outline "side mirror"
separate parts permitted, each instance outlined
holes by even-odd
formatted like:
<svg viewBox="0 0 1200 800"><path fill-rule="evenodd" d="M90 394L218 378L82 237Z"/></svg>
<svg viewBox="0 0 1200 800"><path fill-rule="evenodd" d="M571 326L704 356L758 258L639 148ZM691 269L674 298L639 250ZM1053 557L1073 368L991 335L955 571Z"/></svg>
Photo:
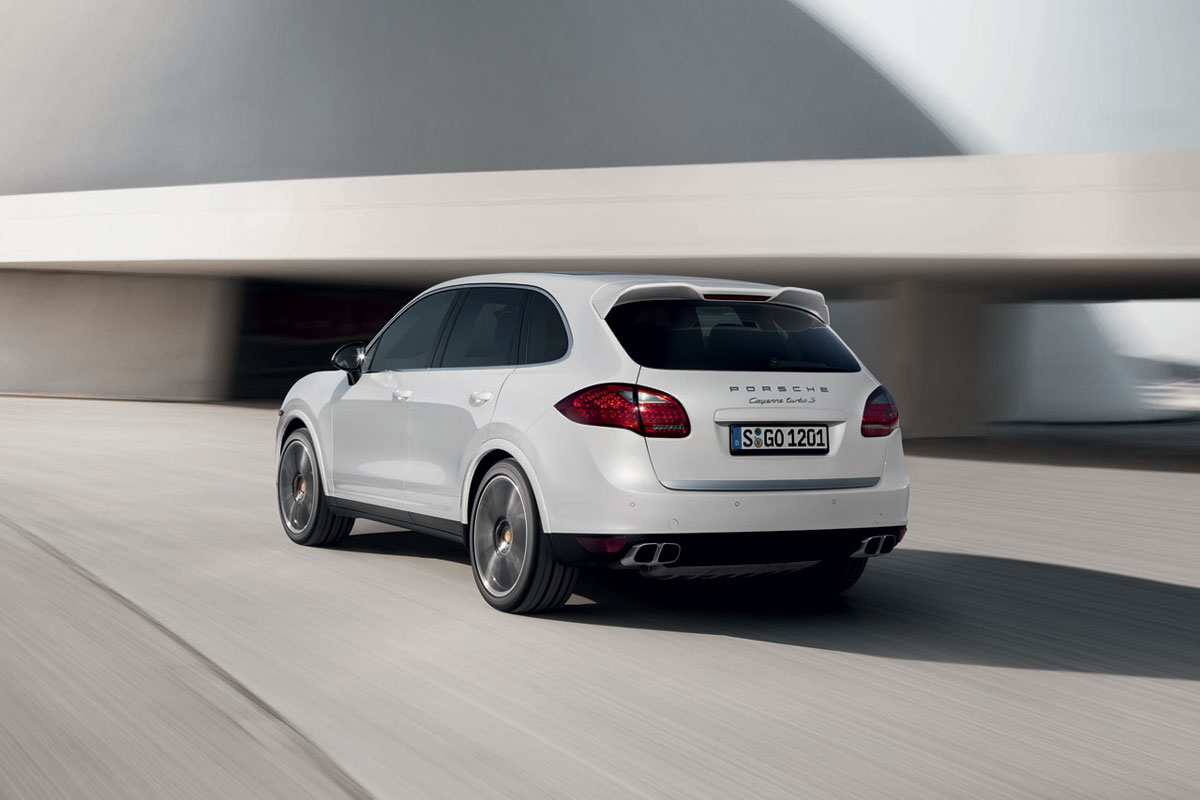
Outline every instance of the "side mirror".
<svg viewBox="0 0 1200 800"><path fill-rule="evenodd" d="M332 365L338 369L347 372L349 382L352 386L360 378L365 354L364 344L360 342L354 342L342 346L335 351L331 360Z"/></svg>

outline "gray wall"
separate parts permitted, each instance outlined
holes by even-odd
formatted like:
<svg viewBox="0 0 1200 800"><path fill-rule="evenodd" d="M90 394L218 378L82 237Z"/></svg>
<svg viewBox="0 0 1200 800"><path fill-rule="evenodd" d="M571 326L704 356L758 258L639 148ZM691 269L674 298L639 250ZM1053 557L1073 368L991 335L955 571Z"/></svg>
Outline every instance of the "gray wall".
<svg viewBox="0 0 1200 800"><path fill-rule="evenodd" d="M960 150L928 117L860 55L788 0L254 0L98 0L0 0L0 104L7 124L0 126L0 194L292 178L464 171L956 154Z"/></svg>

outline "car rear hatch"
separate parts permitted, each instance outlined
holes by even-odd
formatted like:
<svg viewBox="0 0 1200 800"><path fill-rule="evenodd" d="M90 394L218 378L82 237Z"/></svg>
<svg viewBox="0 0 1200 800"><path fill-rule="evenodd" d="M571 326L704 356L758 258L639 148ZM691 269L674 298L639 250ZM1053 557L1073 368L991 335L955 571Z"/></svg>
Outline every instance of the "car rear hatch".
<svg viewBox="0 0 1200 800"><path fill-rule="evenodd" d="M686 412L690 430L686 436L646 436L648 451L657 477L666 487L683 490L734 491L860 488L875 484L883 472L888 438L861 435L864 404L878 384L814 310L805 308L757 296L745 299L726 293L695 297L665 297L618 302L605 319L628 354L641 366L637 386L668 395L678 401Z"/></svg>
<svg viewBox="0 0 1200 800"><path fill-rule="evenodd" d="M687 372L642 368L637 385L674 396L689 415L690 435L680 438L647 438L647 447L656 476L668 488L700 490L761 490L859 488L875 484L883 470L887 439L863 437L860 432L863 404L876 383L864 373L842 374L732 372ZM761 449L741 448L749 436L760 444Z"/></svg>

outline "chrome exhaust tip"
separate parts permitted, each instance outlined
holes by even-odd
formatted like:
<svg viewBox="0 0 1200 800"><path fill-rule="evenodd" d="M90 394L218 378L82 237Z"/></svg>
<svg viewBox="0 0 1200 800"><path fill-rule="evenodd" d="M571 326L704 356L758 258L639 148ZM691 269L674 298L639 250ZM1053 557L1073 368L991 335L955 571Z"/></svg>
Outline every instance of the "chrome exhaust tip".
<svg viewBox="0 0 1200 800"><path fill-rule="evenodd" d="M681 555L681 546L673 542L660 543L650 542L645 542L634 545L618 562L625 567L650 568L668 565L677 562Z"/></svg>
<svg viewBox="0 0 1200 800"><path fill-rule="evenodd" d="M651 543L635 545L631 550L629 556L634 564L643 565L649 565L654 562L658 545Z"/></svg>
<svg viewBox="0 0 1200 800"><path fill-rule="evenodd" d="M851 554L851 557L860 558L867 558L889 553L894 549L897 543L895 535L879 535L869 537L863 540L859 548Z"/></svg>

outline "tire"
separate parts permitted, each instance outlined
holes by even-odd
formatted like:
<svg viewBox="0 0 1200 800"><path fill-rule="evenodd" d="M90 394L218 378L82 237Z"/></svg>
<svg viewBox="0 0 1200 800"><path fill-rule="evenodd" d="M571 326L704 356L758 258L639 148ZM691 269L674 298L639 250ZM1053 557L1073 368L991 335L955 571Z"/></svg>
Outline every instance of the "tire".
<svg viewBox="0 0 1200 800"><path fill-rule="evenodd" d="M316 547L336 546L347 538L355 518L336 515L328 506L321 481L311 437L306 429L300 428L288 436L282 449L277 471L277 505L285 533L297 544Z"/></svg>
<svg viewBox="0 0 1200 800"><path fill-rule="evenodd" d="M493 608L512 613L543 613L560 608L573 594L579 569L556 562L540 525L540 518L529 482L515 461L506 458L489 469L480 483L471 511L468 545L473 575L481 595Z"/></svg>
<svg viewBox="0 0 1200 800"><path fill-rule="evenodd" d="M798 573L794 577L800 591L806 596L817 599L837 596L852 587L863 574L868 559L847 557L823 561Z"/></svg>

